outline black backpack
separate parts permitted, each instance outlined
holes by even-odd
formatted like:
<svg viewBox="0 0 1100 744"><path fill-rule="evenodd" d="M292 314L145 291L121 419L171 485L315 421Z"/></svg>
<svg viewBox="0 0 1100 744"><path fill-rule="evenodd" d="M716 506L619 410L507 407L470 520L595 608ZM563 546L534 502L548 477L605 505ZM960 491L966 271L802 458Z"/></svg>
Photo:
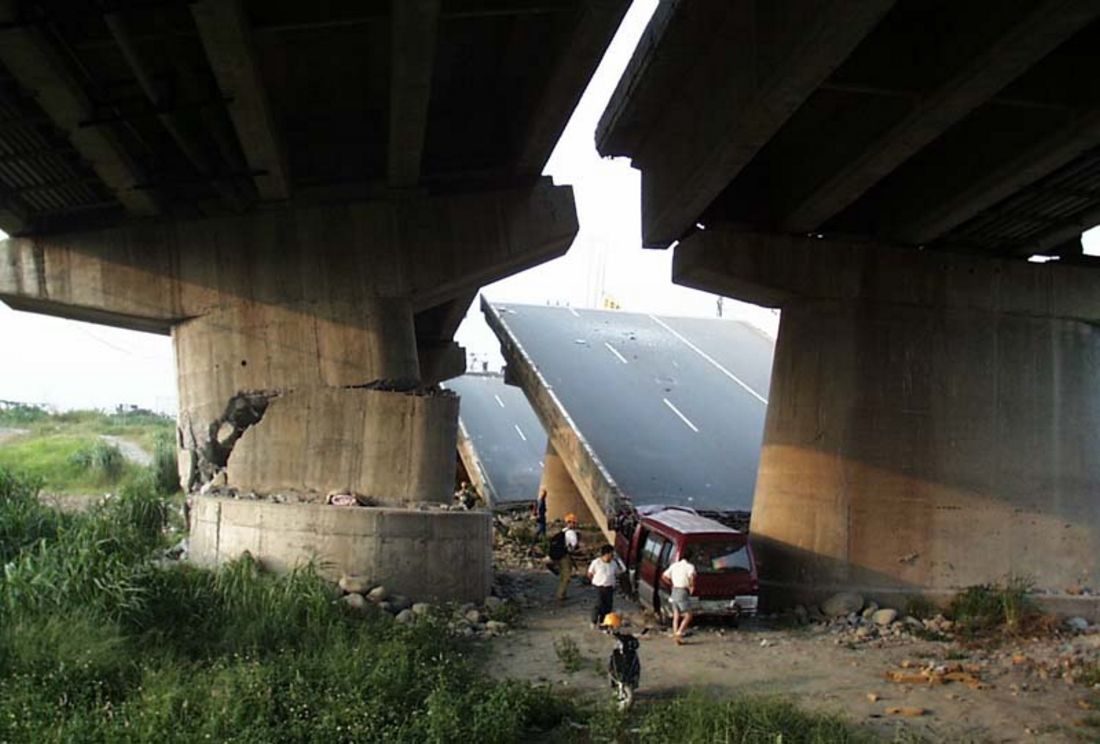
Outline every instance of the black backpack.
<svg viewBox="0 0 1100 744"><path fill-rule="evenodd" d="M560 531L551 538L549 544L548 557L552 560L556 561L566 556L567 550L564 530Z"/></svg>

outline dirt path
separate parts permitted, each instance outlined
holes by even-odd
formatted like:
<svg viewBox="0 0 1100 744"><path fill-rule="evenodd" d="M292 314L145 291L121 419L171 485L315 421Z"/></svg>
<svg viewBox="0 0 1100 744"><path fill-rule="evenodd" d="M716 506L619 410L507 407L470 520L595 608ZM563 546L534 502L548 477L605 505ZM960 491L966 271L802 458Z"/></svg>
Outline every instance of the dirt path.
<svg viewBox="0 0 1100 744"><path fill-rule="evenodd" d="M7 440L26 434L29 430L20 428L0 427L0 446Z"/></svg>
<svg viewBox="0 0 1100 744"><path fill-rule="evenodd" d="M124 458L129 461L140 466L148 466L152 464L153 460L152 455L137 444L124 438L112 435L99 435L100 439L117 447L121 451Z"/></svg>
<svg viewBox="0 0 1100 744"><path fill-rule="evenodd" d="M836 712L891 734L899 727L938 741L1049 742L1098 740L1100 728L1082 727L1082 719L1091 714L1079 703L1100 704L1100 692L1067 683L1053 666L1070 651L1100 659L1100 634L1070 636L988 651L963 652L953 643L898 638L853 645L839 630L818 624L783 630L765 621L746 622L741 629L717 626L703 627L680 648L631 602L617 596L616 604L641 640L642 682L638 704L701 687L720 695L771 694L787 697L807 708ZM592 590L577 585L564 607L551 600L555 578L546 572L515 571L510 574L530 583L534 603L523 615L521 627L490 644L490 669L501 676L551 684L590 698L608 695L603 667L613 642L588 624ZM898 670L908 660L914 672L928 663L973 665L984 683L980 690L956 682L935 686L893 683L885 679L886 670ZM583 658L583 667L570 675L564 672L553 643L564 635L574 639ZM928 712L919 718L901 718L885 713L892 706L920 707Z"/></svg>

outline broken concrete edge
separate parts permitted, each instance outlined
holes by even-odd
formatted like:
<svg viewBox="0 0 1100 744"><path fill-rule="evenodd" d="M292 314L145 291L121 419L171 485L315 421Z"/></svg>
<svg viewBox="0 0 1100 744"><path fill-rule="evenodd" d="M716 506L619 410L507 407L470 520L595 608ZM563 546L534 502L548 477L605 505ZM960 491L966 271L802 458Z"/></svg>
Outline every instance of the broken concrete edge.
<svg viewBox="0 0 1100 744"><path fill-rule="evenodd" d="M910 598L926 600L942 610L946 609L954 598L968 587L930 590L918 587L904 588L852 585L820 585L808 586L763 579L759 581L762 610L771 614L796 605L818 606L834 595L842 593L852 593L862 596L865 602L875 602L882 608L902 608ZM1086 595L1058 594L1036 591L1028 594L1042 612L1060 617L1083 617L1094 623L1100 623L1100 595Z"/></svg>
<svg viewBox="0 0 1100 744"><path fill-rule="evenodd" d="M632 509L631 500L623 492L577 426L549 383L527 353L516 341L503 317L483 294L481 300L482 311L491 329L500 341L502 354L508 365L504 382L517 385L524 393L547 433L549 440L559 454L564 452L580 457L596 477L584 477L573 457L561 457L574 483L589 502L590 510L608 541L614 543L615 534L610 521L624 510Z"/></svg>
<svg viewBox="0 0 1100 744"><path fill-rule="evenodd" d="M457 454L472 484L487 505L492 506L497 505L497 495L487 471L482 465L473 443L465 426L460 417L458 424Z"/></svg>
<svg viewBox="0 0 1100 744"><path fill-rule="evenodd" d="M272 399L295 392L293 388L281 389L240 391L229 399L221 416L204 426L199 425L200 434L196 434L196 424L182 411L177 431L177 443L180 449L189 451L188 472L184 486L185 492L209 495L210 489L230 487L226 480L228 463L234 447L247 430L261 421ZM391 392L420 397L436 396L457 397L455 393L436 384L425 385L415 379L377 379L358 385L347 385L340 388ZM372 496L364 494L351 494L369 500Z"/></svg>

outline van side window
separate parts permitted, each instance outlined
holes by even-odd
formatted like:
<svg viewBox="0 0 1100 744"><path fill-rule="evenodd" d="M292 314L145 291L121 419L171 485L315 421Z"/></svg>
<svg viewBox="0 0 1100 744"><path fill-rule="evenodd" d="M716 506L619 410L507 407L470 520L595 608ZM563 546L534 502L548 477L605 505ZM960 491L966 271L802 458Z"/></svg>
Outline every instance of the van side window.
<svg viewBox="0 0 1100 744"><path fill-rule="evenodd" d="M651 534L646 539L642 552L642 560L651 562L655 564L657 562L661 548L664 542L661 538L655 535Z"/></svg>

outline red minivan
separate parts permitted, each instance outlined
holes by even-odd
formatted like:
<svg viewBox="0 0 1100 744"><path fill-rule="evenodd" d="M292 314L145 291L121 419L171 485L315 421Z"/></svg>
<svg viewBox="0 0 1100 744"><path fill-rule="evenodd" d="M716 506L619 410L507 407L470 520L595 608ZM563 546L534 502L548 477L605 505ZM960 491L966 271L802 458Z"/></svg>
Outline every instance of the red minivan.
<svg viewBox="0 0 1100 744"><path fill-rule="evenodd" d="M695 592L692 598L694 610L699 615L736 617L756 615L759 588L755 560L746 533L699 514L688 507L639 507L631 518L617 519L616 552L627 568L630 587L642 605L664 619L670 616L668 600L672 584L660 575L687 550L697 571Z"/></svg>

